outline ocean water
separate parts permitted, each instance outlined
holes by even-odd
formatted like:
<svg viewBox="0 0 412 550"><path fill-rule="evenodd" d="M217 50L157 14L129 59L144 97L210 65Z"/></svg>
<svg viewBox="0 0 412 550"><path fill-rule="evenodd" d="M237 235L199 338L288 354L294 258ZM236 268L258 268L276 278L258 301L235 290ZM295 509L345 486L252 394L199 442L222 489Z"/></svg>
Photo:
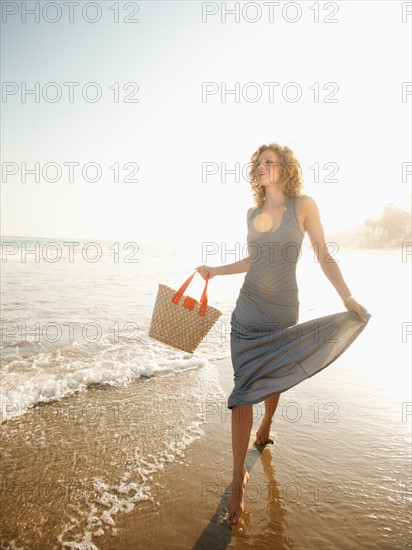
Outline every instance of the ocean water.
<svg viewBox="0 0 412 550"><path fill-rule="evenodd" d="M2 422L24 413L38 403L55 401L95 384L121 384L145 377L156 376L202 366L211 359L226 357L229 352L227 336L221 338L216 329L225 327L232 303L231 298L215 300L214 305L223 312L222 322L204 341L193 355L173 349L147 336L159 282L177 289L194 271L193 267L202 263L201 256L177 245L174 251L170 246L131 244L123 248L119 243L45 239L25 240L6 237L2 244L2 339L1 343L2 363L1 397L3 405L1 417ZM204 281L197 274L187 292L199 300ZM38 251L31 255L28 250Z"/></svg>
<svg viewBox="0 0 412 550"><path fill-rule="evenodd" d="M97 242L63 239L26 239L9 236L2 240L1 279L2 327L1 350L1 434L3 525L0 546L7 548L99 548L98 539L110 529L115 535L118 517L154 500L154 474L167 468L171 462L185 463L185 450L194 442L202 439L205 433L204 403L225 402L226 396L219 384L217 360L230 358L230 316L245 274L216 277L208 283L209 303L222 311L221 318L193 355L176 350L147 336L159 282L177 289L193 272L197 264L218 265L242 259L242 247L231 243L174 244ZM316 391L328 403L330 393L347 414L338 426L346 438L342 450L351 466L351 480L345 491L361 509L371 498L376 505L376 518L380 518L381 499L389 499L398 539L383 539L382 548L402 548L407 536L404 510L410 500L410 426L412 418L410 352L411 326L410 297L410 259L402 256L402 250L345 250L335 256L352 293L373 315L366 329L329 372L295 388L303 401L311 402ZM324 277L310 244L306 243L297 269L301 322L344 309L330 282ZM304 424L300 423L292 434L285 462L292 471L302 471L301 457L307 453ZM305 476L334 465L334 457L314 454L304 464ZM50 544L45 543L44 530L32 527L46 521L40 505L46 497L53 505L56 521L47 527ZM205 282L197 274L186 293L199 300ZM357 436L352 427L356 424L366 450L361 461L356 457ZM336 426L322 426L331 442L336 438ZM359 487L365 494L365 503L356 501ZM18 524L22 537L13 543Z"/></svg>
<svg viewBox="0 0 412 550"><path fill-rule="evenodd" d="M48 535L65 547L95 548L90 539L102 533L105 526L115 529L115 516L133 509L136 503L152 499L152 475L169 463L181 460L187 447L203 435L204 417L201 404L218 397L224 398L213 361L229 356L228 322L233 299L214 293L210 283L209 302L222 311L221 321L208 335L193 354L175 349L149 337L148 332L159 283L178 289L202 261L202 255L179 244L164 246L136 243L95 242L64 239L27 239L4 237L2 243L2 272L1 297L2 305L1 380L0 385L2 433L1 433L3 524L12 527L16 502L31 484L40 499L50 490L59 518ZM32 526L35 503L25 502L26 506L21 522L28 522L26 546L44 548L45 539L33 540ZM66 473L48 468L47 479L38 467L49 445L56 448L55 458ZM199 299L204 287L204 280L198 274L186 293ZM63 465L61 452L70 441L70 457ZM7 533L0 543L11 545ZM76 482L73 486L73 468Z"/></svg>
<svg viewBox="0 0 412 550"><path fill-rule="evenodd" d="M159 282L176 289L194 272L195 267L202 264L217 265L238 261L244 257L242 243L202 243L198 245L126 243L69 239L23 239L3 236L1 251L1 280L2 320L1 357L2 374L1 383L1 422L23 414L38 403L55 401L95 384L122 384L145 377L156 376L203 365L211 360L229 356L230 316L245 274L216 277L208 282L209 303L223 312L222 316L194 353L188 354L166 346L147 336ZM320 279L313 252L307 249L301 259L298 269L304 273L301 279L301 320L342 307L333 290ZM186 293L199 300L204 287L204 280L197 273Z"/></svg>

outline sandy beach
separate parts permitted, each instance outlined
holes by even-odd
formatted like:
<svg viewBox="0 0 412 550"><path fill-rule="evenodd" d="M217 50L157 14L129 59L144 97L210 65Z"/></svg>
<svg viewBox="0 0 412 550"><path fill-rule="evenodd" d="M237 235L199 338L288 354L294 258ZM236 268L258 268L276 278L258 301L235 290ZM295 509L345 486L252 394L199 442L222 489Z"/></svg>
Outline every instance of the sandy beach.
<svg viewBox="0 0 412 550"><path fill-rule="evenodd" d="M0 547L5 550L88 549L133 550L159 549L274 548L342 550L410 548L411 536L411 455L410 358L407 338L403 339L400 328L409 316L409 299L400 300L394 310L392 293L381 293L367 283L371 273L397 280L400 288L407 288L407 267L395 253L346 253L345 273L357 283L373 317L366 330L337 361L316 375L282 393L272 425L275 444L269 446L260 454L252 445L263 411L263 404L254 405L254 420L247 459L250 477L245 496L245 512L240 525L232 528L223 520L230 492L232 462L230 413L226 401L234 385L228 338L229 320L242 279L221 278L211 288L210 301L224 312L222 322L193 355L180 352L146 337L158 281L174 284L186 274L176 254L176 268L164 275L164 257L155 249L137 270L102 262L97 270L84 270L81 263L55 265L6 263L2 283L7 292L2 314L11 327L31 326L36 319L43 324L59 321L63 330L70 321L84 326L91 321L100 326L103 334L98 342L83 341L76 332L75 342L21 339L18 331L4 342L2 371L3 419L0 429L1 518ZM326 281L311 288L308 272L320 268L307 261L302 276L302 321L337 311L341 306ZM129 340L131 322L140 327L136 340ZM120 326L119 338L114 338L111 326ZM196 265L190 256L186 265Z"/></svg>
<svg viewBox="0 0 412 550"><path fill-rule="evenodd" d="M239 525L231 528L223 519L230 491L231 468L230 421L225 399L217 390L217 399L208 397L202 404L183 394L190 374L192 387L201 386L203 376L216 375L227 396L232 388L231 362L227 359L189 373L153 378L120 388L92 388L69 399L38 407L38 411L4 424L2 441L2 548L61 548L140 549L292 548L303 549L408 548L410 534L408 521L410 504L406 485L402 492L399 481L406 473L406 458L395 463L389 449L371 448L363 403L339 402L341 418L337 423L327 422L324 409L319 422L314 421L314 403L329 402L328 416L337 411L330 385L339 372L326 371L285 392L281 398L272 431L276 442L260 453L251 445L263 410L260 404L254 407L254 422L247 462L251 475L245 498L245 512ZM159 442L174 441L178 423L195 416L203 423L203 435L196 440L196 429L193 425L194 439L187 448L165 448L164 460L159 468L149 464ZM131 403L138 407L148 391L154 398L162 396L164 384L172 388L176 401L166 399L162 406L145 410L145 422L133 422ZM119 479L127 464L128 477L120 486ZM133 458L136 448L146 461ZM96 488L96 480L100 477L106 481ZM145 492L145 480L150 481L150 491ZM392 433L391 448L397 442Z"/></svg>

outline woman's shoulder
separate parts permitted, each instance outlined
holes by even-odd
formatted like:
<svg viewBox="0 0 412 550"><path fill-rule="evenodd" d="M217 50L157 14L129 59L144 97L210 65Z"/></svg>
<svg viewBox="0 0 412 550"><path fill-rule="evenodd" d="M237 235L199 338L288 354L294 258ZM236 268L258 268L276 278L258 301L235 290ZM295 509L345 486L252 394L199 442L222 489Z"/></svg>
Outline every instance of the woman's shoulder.
<svg viewBox="0 0 412 550"><path fill-rule="evenodd" d="M315 201L311 196L307 195L295 196L295 212L298 219L305 225L306 220L317 218L319 214L318 208Z"/></svg>
<svg viewBox="0 0 412 550"><path fill-rule="evenodd" d="M309 211L317 207L315 200L311 196L307 195L301 195L295 197L297 207L301 210L304 211Z"/></svg>
<svg viewBox="0 0 412 550"><path fill-rule="evenodd" d="M253 213L258 207L257 206L253 206L251 207L247 210L247 214L249 215Z"/></svg>
<svg viewBox="0 0 412 550"><path fill-rule="evenodd" d="M247 211L246 219L247 223L248 226L249 224L249 222L254 211L259 207L255 206L252 206L254 207L250 207Z"/></svg>

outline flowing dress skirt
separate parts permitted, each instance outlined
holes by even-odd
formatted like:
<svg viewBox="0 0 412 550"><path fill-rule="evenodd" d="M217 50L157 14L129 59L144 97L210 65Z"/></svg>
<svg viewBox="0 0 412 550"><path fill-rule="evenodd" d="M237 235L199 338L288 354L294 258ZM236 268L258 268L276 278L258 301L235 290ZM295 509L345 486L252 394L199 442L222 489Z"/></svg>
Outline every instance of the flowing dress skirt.
<svg viewBox="0 0 412 550"><path fill-rule="evenodd" d="M274 393L283 392L324 369L339 357L361 333L366 325L355 312L346 310L297 324L299 313L296 297L286 294L283 300L260 292L256 287L245 282L241 290L231 317L231 356L234 373L234 388L228 399L228 409L238 404L255 404L262 401ZM367 323L372 315L367 313Z"/></svg>

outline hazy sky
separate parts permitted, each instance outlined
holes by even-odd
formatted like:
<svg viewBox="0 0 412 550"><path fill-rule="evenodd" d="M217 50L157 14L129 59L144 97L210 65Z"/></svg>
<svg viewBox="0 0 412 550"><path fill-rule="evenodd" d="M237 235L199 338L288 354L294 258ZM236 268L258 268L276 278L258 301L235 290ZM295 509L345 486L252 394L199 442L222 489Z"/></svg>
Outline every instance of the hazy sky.
<svg viewBox="0 0 412 550"><path fill-rule="evenodd" d="M150 241L246 239L246 209L254 205L248 181L229 172L237 167L240 173L258 146L275 141L293 148L302 166L306 192L317 201L327 234L380 215L383 207L391 201L407 209L411 177L402 179L402 163L410 163L412 94L402 98L402 83L412 81L410 66L412 6L408 3L395 1L287 2L87 2L2 2L2 235L92 238ZM39 163L40 181L30 174L22 181L24 162L29 170ZM102 179L92 182L97 170L87 163L98 163ZM38 5L38 19L23 12ZM79 163L70 182L68 163ZM39 98L23 91L34 88L38 82ZM70 82L79 83L70 102ZM239 96L223 92L239 86ZM214 93L201 96L205 83ZM101 91L101 99L94 101L96 89ZM238 16L226 12L237 8Z"/></svg>

